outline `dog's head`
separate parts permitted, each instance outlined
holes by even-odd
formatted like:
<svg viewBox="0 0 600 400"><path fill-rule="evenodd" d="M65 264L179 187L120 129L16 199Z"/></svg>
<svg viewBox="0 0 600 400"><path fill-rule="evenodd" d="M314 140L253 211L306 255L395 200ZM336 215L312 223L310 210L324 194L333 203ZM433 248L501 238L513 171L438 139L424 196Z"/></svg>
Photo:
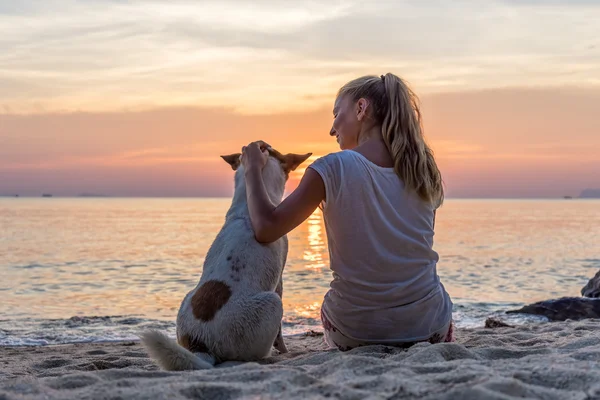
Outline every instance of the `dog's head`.
<svg viewBox="0 0 600 400"><path fill-rule="evenodd" d="M285 155L270 147L268 149L269 154L269 158L265 166L263 171L269 171L275 169L283 171L286 181L289 176L289 173L294 170L311 156L313 153L299 154L289 153ZM240 160L241 152L228 155L223 155L221 156L231 167L235 171L237 171L241 164Z"/></svg>

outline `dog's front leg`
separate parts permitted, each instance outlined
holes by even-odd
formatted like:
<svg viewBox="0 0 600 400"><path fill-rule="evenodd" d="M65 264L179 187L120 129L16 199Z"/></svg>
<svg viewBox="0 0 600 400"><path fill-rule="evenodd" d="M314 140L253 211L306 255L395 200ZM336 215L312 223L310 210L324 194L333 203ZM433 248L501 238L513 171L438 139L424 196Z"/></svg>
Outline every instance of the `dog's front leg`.
<svg viewBox="0 0 600 400"><path fill-rule="evenodd" d="M275 349L279 351L281 353L287 353L288 351L285 345L282 335L282 329L281 324L280 322L279 330L276 338L273 345ZM283 285L282 282L282 276L280 276L279 282L275 290L281 300L282 298Z"/></svg>

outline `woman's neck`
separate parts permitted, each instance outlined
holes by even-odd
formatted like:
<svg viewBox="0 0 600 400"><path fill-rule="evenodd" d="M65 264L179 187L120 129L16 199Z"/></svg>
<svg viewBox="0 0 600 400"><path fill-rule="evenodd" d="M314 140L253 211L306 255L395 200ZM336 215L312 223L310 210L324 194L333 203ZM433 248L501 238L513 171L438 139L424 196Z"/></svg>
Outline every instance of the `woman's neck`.
<svg viewBox="0 0 600 400"><path fill-rule="evenodd" d="M385 168L389 168L394 167L394 162L383 139L383 136L381 132L381 126L374 126L359 136L358 146L352 150L361 154L366 158L375 164Z"/></svg>
<svg viewBox="0 0 600 400"><path fill-rule="evenodd" d="M382 133L380 125L374 125L369 128L361 132L358 137L358 146L362 145L373 140L383 141Z"/></svg>

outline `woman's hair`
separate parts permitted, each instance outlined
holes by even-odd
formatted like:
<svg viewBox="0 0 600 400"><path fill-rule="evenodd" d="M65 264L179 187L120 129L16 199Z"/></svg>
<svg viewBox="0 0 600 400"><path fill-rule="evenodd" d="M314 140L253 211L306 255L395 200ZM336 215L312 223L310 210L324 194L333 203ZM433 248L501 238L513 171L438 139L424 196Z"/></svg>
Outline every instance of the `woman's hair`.
<svg viewBox="0 0 600 400"><path fill-rule="evenodd" d="M421 199L429 202L436 208L442 205L444 194L442 178L434 158L433 153L424 140L420 111L417 97L404 81L394 74L388 73L380 77L372 76L364 76L353 80L344 85L338 92L338 96L350 96L354 102L363 97L370 102L371 110L369 116L382 126L382 133L384 142L393 159L395 172L402 180L407 188L415 191Z"/></svg>

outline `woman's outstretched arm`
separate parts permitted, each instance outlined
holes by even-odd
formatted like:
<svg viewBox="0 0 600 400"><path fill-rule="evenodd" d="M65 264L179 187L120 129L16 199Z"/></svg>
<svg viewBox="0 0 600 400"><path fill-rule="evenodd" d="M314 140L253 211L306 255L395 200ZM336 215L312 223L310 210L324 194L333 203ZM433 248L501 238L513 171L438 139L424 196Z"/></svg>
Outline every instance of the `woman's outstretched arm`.
<svg viewBox="0 0 600 400"><path fill-rule="evenodd" d="M309 217L325 198L325 189L323 181L319 174L310 168L307 169L297 189L286 198L277 206L273 205L268 196L263 180L261 171L266 161L266 155L262 152L259 144L253 143L244 149L242 160L245 170L247 197L249 212L256 239L262 243L270 243L280 238L292 230Z"/></svg>

